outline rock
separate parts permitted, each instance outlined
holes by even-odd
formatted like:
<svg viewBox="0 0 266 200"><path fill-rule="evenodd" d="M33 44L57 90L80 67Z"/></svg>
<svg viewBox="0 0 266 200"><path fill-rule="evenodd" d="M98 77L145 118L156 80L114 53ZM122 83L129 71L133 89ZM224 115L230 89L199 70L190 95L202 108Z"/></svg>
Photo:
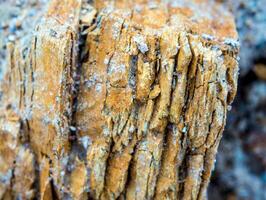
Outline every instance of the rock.
<svg viewBox="0 0 266 200"><path fill-rule="evenodd" d="M142 0L130 1L98 1L94 4L79 0L52 0L47 11L38 24L33 34L9 44L8 67L2 86L4 94L1 105L4 114L8 108L17 113L21 126L18 130L25 130L25 141L21 144L30 143L23 157L30 163L35 159L36 167L40 172L33 179L39 183L38 195L42 199L82 199L86 198L99 199L206 199L206 191L214 164L218 146L223 132L228 107L232 102L236 93L238 70L237 58L239 49L236 30L231 15L218 4L211 4L207 1L185 1L180 4L175 1L148 3ZM32 179L28 179L24 186L35 197ZM7 186L11 191L4 193L12 195L21 190L21 183L15 187ZM23 173L26 167L32 172L32 168L19 164L23 168L16 171ZM138 4L138 13L133 9Z"/></svg>

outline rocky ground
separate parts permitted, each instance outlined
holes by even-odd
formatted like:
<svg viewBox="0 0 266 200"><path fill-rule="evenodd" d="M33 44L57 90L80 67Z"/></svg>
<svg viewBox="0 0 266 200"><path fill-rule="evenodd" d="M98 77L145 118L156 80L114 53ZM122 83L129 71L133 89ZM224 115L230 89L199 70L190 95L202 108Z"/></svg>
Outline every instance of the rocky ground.
<svg viewBox="0 0 266 200"><path fill-rule="evenodd" d="M219 150L216 166L209 191L210 199L248 199L261 200L266 199L266 105L266 16L265 12L266 6L266 0L235 0L237 1L224 0L223 3L230 8L235 15L241 44L240 65L241 67L238 94L228 118L227 126ZM0 78L5 70L5 58L8 42L13 42L18 38L24 36L26 32L32 31L36 21L40 20L39 16L45 8L47 0L0 0Z"/></svg>

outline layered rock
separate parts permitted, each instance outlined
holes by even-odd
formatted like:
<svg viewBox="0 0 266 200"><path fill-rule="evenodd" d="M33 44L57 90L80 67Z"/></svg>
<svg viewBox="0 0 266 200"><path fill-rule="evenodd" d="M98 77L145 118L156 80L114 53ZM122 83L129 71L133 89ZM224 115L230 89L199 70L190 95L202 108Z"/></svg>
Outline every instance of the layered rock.
<svg viewBox="0 0 266 200"><path fill-rule="evenodd" d="M227 110L232 102L236 93L238 70L237 54L238 50L237 36L232 18L219 4L208 1L184 1L180 3L173 1L97 1L93 4L77 0L65 1L54 0L30 41L30 47L25 56L19 43L10 44L9 70L3 85L4 96L3 104L16 113L25 131L27 146L36 162L36 171L34 179L38 187L29 184L39 198L44 199L65 198L82 199L206 199L206 192L218 147L225 124Z"/></svg>

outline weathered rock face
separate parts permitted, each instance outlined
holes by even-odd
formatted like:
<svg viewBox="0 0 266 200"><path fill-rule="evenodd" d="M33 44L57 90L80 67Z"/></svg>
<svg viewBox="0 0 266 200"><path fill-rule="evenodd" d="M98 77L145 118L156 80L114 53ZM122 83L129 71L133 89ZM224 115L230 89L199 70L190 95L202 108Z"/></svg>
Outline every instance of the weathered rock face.
<svg viewBox="0 0 266 200"><path fill-rule="evenodd" d="M2 128L3 137L20 132L24 139L15 144L17 151L8 150L9 140L0 147L11 154L5 168L0 171L4 178L10 169L14 171L8 182L1 185L0 197L16 197L19 193L27 198L38 197L42 199L68 198L79 199L206 199L206 190L225 123L227 109L233 100L236 92L238 69L237 55L238 51L237 36L231 15L225 12L219 5L205 1L185 1L181 4L174 1L164 2L157 1L151 2L138 0L134 1L97 1L91 4L77 0L58 1L54 0L30 41L29 50L25 52L18 42L10 45L9 70L3 83L3 113L15 113L19 127L17 131ZM21 181L21 173L32 174L30 179ZM9 117L4 114L2 124L10 122ZM11 162L18 159L15 166ZM26 161L19 165L22 159Z"/></svg>

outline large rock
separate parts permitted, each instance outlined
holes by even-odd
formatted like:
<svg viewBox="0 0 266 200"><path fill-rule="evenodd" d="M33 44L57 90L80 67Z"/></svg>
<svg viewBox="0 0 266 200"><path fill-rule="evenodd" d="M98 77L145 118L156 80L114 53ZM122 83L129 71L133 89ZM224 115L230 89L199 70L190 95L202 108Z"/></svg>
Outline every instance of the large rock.
<svg viewBox="0 0 266 200"><path fill-rule="evenodd" d="M28 184L36 191L35 195L43 199L60 198L84 199L89 198L96 199L205 199L207 189L217 150L225 124L228 106L232 103L236 92L238 71L237 55L238 51L237 35L232 16L217 3L206 1L184 1L180 3L173 1L97 1L94 5L79 0L63 1L53 0L47 12L37 27L35 33L29 43L29 52L22 51L20 41L10 44L9 68L3 83L4 96L2 102L3 111L7 107L18 115L27 136L26 142L36 161L37 169L36 180L38 188Z"/></svg>

